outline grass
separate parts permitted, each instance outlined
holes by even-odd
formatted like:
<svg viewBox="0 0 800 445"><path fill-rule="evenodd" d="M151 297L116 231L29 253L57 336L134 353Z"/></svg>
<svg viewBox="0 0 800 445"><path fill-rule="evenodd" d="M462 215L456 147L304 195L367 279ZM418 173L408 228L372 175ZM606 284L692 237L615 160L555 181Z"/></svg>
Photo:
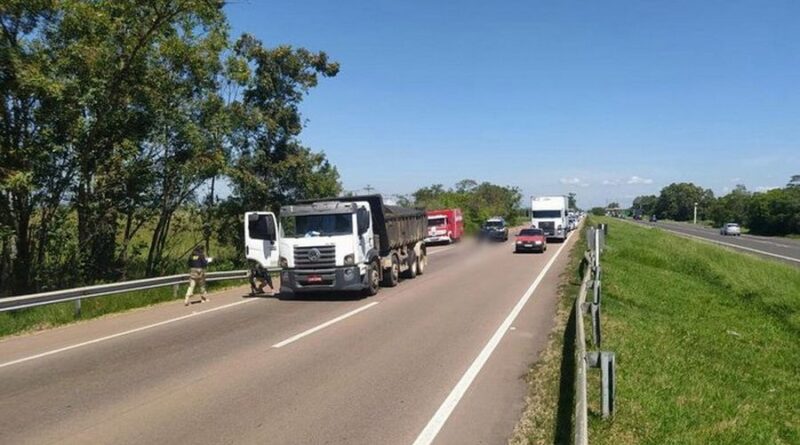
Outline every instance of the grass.
<svg viewBox="0 0 800 445"><path fill-rule="evenodd" d="M177 298L173 297L173 290L172 286L86 299L82 300L80 316L76 316L73 302L55 304L9 312L0 312L0 337L34 331L94 318L109 314L183 298L185 294L187 286L182 284L179 288ZM209 292L245 284L245 280L231 280L207 283Z"/></svg>
<svg viewBox="0 0 800 445"><path fill-rule="evenodd" d="M608 223L607 249L602 261L604 267L603 298L603 348L617 354L617 401L615 419L608 421L599 418L599 393L596 382L591 383L590 442L596 444L800 444L800 270L794 267L678 237L659 230L651 230L609 218L599 218L594 221Z"/></svg>
<svg viewBox="0 0 800 445"><path fill-rule="evenodd" d="M526 409L509 442L514 445L533 444L572 443L574 395L573 381L575 372L574 349L574 338L575 324L573 307L574 299L579 289L582 275L581 262L584 252L585 241L582 233L571 249L567 268L562 275L559 290L559 300L555 325L550 335L548 344L525 378L530 385L526 401Z"/></svg>

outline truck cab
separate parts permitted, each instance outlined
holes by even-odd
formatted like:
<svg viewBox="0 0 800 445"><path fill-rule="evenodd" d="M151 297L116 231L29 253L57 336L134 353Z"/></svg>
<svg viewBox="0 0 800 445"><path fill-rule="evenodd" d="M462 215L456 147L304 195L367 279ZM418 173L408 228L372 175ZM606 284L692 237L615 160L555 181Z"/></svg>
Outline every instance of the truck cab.
<svg viewBox="0 0 800 445"><path fill-rule="evenodd" d="M565 240L569 231L569 224L567 216L568 211L567 204L568 201L566 196L542 196L540 197L533 197L531 201L531 227L541 229L547 238L561 240Z"/></svg>
<svg viewBox="0 0 800 445"><path fill-rule="evenodd" d="M376 254L375 249L376 243L372 223L370 203L365 201L347 202L324 201L312 203L285 206L280 209L280 244L281 290L294 292L308 290L360 290L367 286L367 268L370 256Z"/></svg>

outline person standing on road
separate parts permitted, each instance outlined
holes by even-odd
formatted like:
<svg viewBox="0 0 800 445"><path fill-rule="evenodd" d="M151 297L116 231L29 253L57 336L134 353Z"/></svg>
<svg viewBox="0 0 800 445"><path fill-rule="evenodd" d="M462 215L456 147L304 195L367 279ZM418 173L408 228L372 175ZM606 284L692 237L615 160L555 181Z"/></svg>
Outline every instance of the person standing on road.
<svg viewBox="0 0 800 445"><path fill-rule="evenodd" d="M201 301L205 302L209 301L207 294L207 290L205 280L206 269L209 263L213 261L213 258L207 258L205 255L203 246L197 246L190 255L188 261L188 266L190 269L190 277L189 286L186 293L184 302L186 307L190 304L189 299L194 293L195 286L199 286L202 294Z"/></svg>

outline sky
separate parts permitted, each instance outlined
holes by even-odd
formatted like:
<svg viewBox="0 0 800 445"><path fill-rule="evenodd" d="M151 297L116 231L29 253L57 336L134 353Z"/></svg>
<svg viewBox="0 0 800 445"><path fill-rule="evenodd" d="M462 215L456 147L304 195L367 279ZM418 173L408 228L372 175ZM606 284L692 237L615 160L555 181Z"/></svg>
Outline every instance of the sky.
<svg viewBox="0 0 800 445"><path fill-rule="evenodd" d="M754 191L785 185L791 175L800 173L800 3L796 1L446 1L237 1L225 6L235 36L247 31L271 46L286 44L325 52L342 66L337 77L322 80L300 106L307 125L300 137L305 145L323 152L338 167L345 190L362 191L367 185L386 195L411 193L420 187L438 183L449 187L466 178L519 187L524 196L577 193L578 205L585 208L617 201L627 205L636 195L653 194L672 182L689 181L723 194L741 182Z"/></svg>

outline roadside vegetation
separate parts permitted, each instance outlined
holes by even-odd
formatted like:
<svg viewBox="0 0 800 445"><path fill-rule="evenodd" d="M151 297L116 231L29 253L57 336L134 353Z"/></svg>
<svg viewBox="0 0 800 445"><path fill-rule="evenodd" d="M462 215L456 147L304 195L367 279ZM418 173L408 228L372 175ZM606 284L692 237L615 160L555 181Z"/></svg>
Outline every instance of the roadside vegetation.
<svg viewBox="0 0 800 445"><path fill-rule="evenodd" d="M473 180L467 179L458 182L454 187L447 189L441 184L421 188L413 193L411 198L403 197L399 203L408 206L415 206L431 210L451 208L462 208L465 229L467 233L476 233L486 219L497 216L501 216L512 226L522 222L526 216L525 212L520 206L522 196L520 191L517 187L502 186L486 182L479 183Z"/></svg>
<svg viewBox="0 0 800 445"><path fill-rule="evenodd" d="M796 268L779 263L674 236L657 229L648 229L609 218L600 218L592 221L610 224L604 258L603 349L616 352L618 368L616 417L610 422L599 419L599 390L596 384L590 384L593 416L590 420L590 435L592 444L781 444L800 443L800 331L800 274Z"/></svg>
<svg viewBox="0 0 800 445"><path fill-rule="evenodd" d="M769 190L752 192L743 185L738 185L726 195L716 198L712 190L703 188L691 183L675 183L663 188L658 196L654 195L640 196L634 199L631 210L634 214L655 215L661 220L689 221L694 219L694 204L697 203L698 220L709 220L714 227L719 227L724 223L736 222L746 227L751 234L781 236L800 235L800 175L794 175L784 187ZM592 213L598 215L605 214L605 209L597 208Z"/></svg>
<svg viewBox="0 0 800 445"><path fill-rule="evenodd" d="M244 210L278 209L283 202L336 194L341 190L338 173L322 152L312 150L298 139L305 123L299 107L307 93L323 78L336 77L340 66L324 53L283 45L270 46L247 34L232 38L223 2L196 0L113 1L109 2L9 0L0 7L0 255L0 297L170 273L185 261L184 252L196 243L215 249L209 253L242 252L241 219ZM222 183L226 196L218 197Z"/></svg>

